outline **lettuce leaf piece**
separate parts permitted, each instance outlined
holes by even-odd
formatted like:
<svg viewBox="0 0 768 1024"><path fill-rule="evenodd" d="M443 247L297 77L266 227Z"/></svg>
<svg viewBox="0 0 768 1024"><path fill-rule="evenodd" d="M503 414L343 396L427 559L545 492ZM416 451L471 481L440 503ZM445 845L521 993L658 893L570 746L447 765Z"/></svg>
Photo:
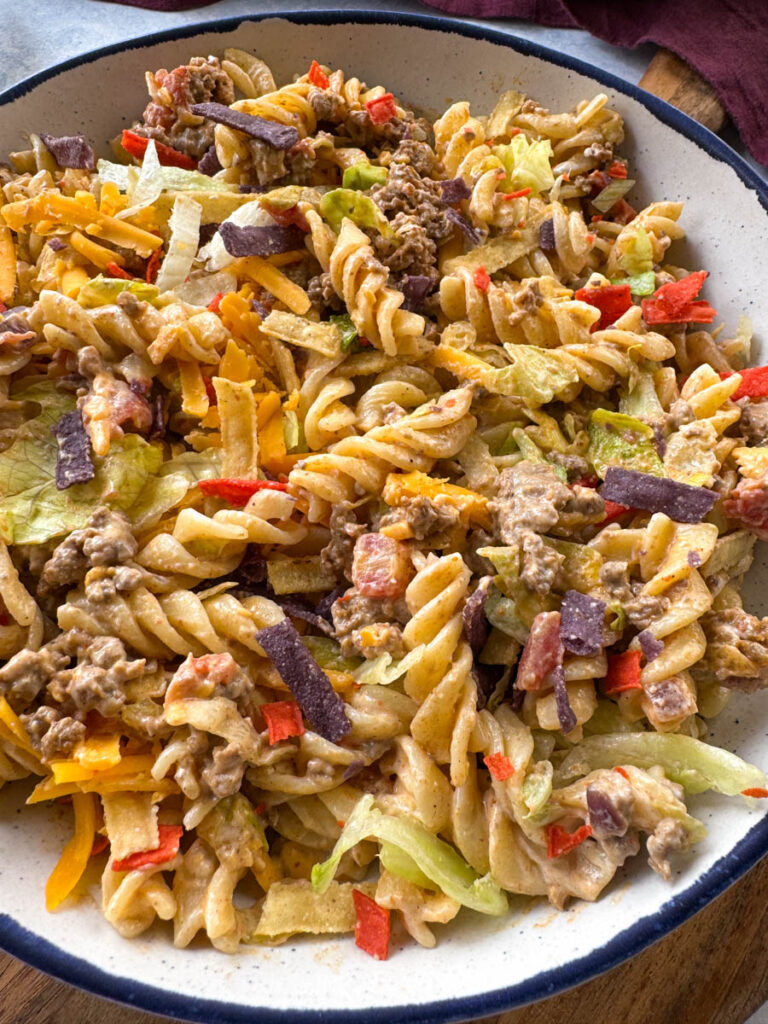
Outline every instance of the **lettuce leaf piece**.
<svg viewBox="0 0 768 1024"><path fill-rule="evenodd" d="M384 184L387 179L387 168L365 162L359 162L344 170L342 181L343 188L364 191L369 189L376 184Z"/></svg>
<svg viewBox="0 0 768 1024"><path fill-rule="evenodd" d="M652 373L647 372L639 373L630 390L621 396L619 404L619 411L628 416L640 419L647 423L661 418L664 414L664 409L658 397Z"/></svg>
<svg viewBox="0 0 768 1024"><path fill-rule="evenodd" d="M385 237L391 237L394 233L387 219L371 198L349 188L337 188L323 195L319 204L319 212L334 231L339 232L344 218L350 218L359 228L376 230Z"/></svg>
<svg viewBox="0 0 768 1024"><path fill-rule="evenodd" d="M341 335L341 352L349 352L353 345L358 339L358 330L348 313L329 316L329 319L338 329Z"/></svg>
<svg viewBox="0 0 768 1024"><path fill-rule="evenodd" d="M518 613L516 602L511 598L504 595L496 587L491 587L485 606L485 615L492 626L524 645L529 633L529 628Z"/></svg>
<svg viewBox="0 0 768 1024"><path fill-rule="evenodd" d="M529 141L527 137L522 133L513 137L508 144L493 147L492 152L502 163L506 176L500 187L506 192L519 190L530 187L534 196L554 185L555 180L550 161L553 157L553 151L549 140Z"/></svg>
<svg viewBox="0 0 768 1024"><path fill-rule="evenodd" d="M614 466L658 476L664 476L664 468L653 443L654 434L652 428L640 420L628 415L603 409L592 411L588 429L590 442L588 456L598 476L604 479L608 468Z"/></svg>
<svg viewBox="0 0 768 1024"><path fill-rule="evenodd" d="M389 685L400 678L415 664L423 657L423 648L421 644L400 660L394 660L391 654L385 652L376 658L365 662L352 673L359 684L370 685Z"/></svg>
<svg viewBox="0 0 768 1024"><path fill-rule="evenodd" d="M632 295L638 295L642 296L651 295L656 289L656 276L655 272L651 270L641 274L633 275L626 277L617 277L611 279L611 283L619 285L624 284L629 284Z"/></svg>
<svg viewBox="0 0 768 1024"><path fill-rule="evenodd" d="M235 191L237 186L203 174L197 171L173 167L162 166L156 174L162 190L189 191ZM97 165L98 177L102 183L113 182L121 191L130 193L135 188L138 177L137 168L100 159Z"/></svg>
<svg viewBox="0 0 768 1024"><path fill-rule="evenodd" d="M493 393L521 398L526 404L537 406L547 404L579 381L578 371L553 352L533 346L505 343L504 348L512 360L512 365L497 369L490 366L481 384Z"/></svg>
<svg viewBox="0 0 768 1024"><path fill-rule="evenodd" d="M595 711L583 727L586 735L600 734L631 733L644 732L643 727L640 721L629 722L622 716L616 703L608 699L599 699Z"/></svg>
<svg viewBox="0 0 768 1024"><path fill-rule="evenodd" d="M324 669L329 669L340 672L353 673L360 665L364 663L364 659L357 657L347 657L342 655L340 644L332 638L307 635L302 635L302 642L308 649L317 663Z"/></svg>
<svg viewBox="0 0 768 1024"><path fill-rule="evenodd" d="M140 435L130 434L113 441L106 457L94 457L95 475L91 481L59 491L55 485L57 446L51 427L65 413L74 410L76 402L74 396L59 392L51 381L36 383L14 394L15 399L39 403L41 412L21 426L12 445L0 455L0 530L8 543L41 543L85 526L96 508L103 504L122 510L140 527L156 522L164 512L178 503L202 475L219 476L218 460L208 454L186 453L164 463L161 446L147 443Z"/></svg>
<svg viewBox="0 0 768 1024"><path fill-rule="evenodd" d="M642 275L653 271L653 253L651 241L645 229L640 226L624 247L618 261L618 266L630 277Z"/></svg>
<svg viewBox="0 0 768 1024"><path fill-rule="evenodd" d="M510 432L501 449L499 454L509 454L518 449L527 461L550 465L556 475L563 483L567 483L567 472L564 467L549 461L536 443L519 427L515 427Z"/></svg>
<svg viewBox="0 0 768 1024"><path fill-rule="evenodd" d="M392 874L402 878L409 882L422 888L435 891L436 887L432 881L424 874L413 859L402 848L387 842L382 842L379 857L381 865Z"/></svg>
<svg viewBox="0 0 768 1024"><path fill-rule="evenodd" d="M342 856L362 840L371 838L394 846L409 856L419 870L444 893L463 905L482 913L499 916L507 911L507 898L490 874L479 877L455 849L415 821L384 814L373 806L373 795L365 794L352 812L329 858L312 869L312 885L314 890L321 893L327 890L335 874Z"/></svg>
<svg viewBox="0 0 768 1024"><path fill-rule="evenodd" d="M600 570L603 564L601 555L590 547L586 545L559 539L543 538L545 544L559 553L564 559L560 571L565 588L577 590L582 593L587 593L600 584Z"/></svg>
<svg viewBox="0 0 768 1024"><path fill-rule="evenodd" d="M100 274L85 283L77 294L77 301L87 309L92 309L96 306L107 306L117 301L117 297L123 292L131 292L136 298L156 305L158 293L157 285L149 284L145 281L128 281L120 277L104 277Z"/></svg>
<svg viewBox="0 0 768 1024"><path fill-rule="evenodd" d="M749 788L765 788L766 777L763 771L729 751L681 734L648 733L625 733L590 736L571 750L558 769L558 777L567 780L584 775L597 768L611 768L617 765L627 764L646 769L659 764L669 779L682 785L689 795L711 790L728 795L736 795Z"/></svg>

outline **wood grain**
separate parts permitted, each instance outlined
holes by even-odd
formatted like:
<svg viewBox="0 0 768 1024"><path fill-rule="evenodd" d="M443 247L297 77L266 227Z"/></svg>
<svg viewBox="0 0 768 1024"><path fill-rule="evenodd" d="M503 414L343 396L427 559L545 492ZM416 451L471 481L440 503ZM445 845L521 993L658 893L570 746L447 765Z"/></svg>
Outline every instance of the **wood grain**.
<svg viewBox="0 0 768 1024"><path fill-rule="evenodd" d="M476 1024L629 1024L742 1024L768 997L768 963L763 936L768 932L768 859L763 860L741 880L689 922L630 961L582 986L540 1003L481 1021ZM123 1007L76 990L0 953L0 1024L169 1024L169 1019ZM432 955L439 957L439 947Z"/></svg>
<svg viewBox="0 0 768 1024"><path fill-rule="evenodd" d="M716 133L725 125L726 113L716 94L708 82L680 57L668 50L659 49L639 82L640 87L667 101Z"/></svg>

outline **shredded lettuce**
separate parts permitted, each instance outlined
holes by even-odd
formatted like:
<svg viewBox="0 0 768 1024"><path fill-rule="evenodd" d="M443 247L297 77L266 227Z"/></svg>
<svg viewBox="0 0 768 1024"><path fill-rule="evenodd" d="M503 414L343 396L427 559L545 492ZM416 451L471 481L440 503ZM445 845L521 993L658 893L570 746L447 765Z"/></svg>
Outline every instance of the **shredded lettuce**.
<svg viewBox="0 0 768 1024"><path fill-rule="evenodd" d="M611 279L611 283L617 285L628 284L632 294L642 296L651 295L656 289L656 275L654 271L649 271L644 273L627 277L617 277Z"/></svg>
<svg viewBox="0 0 768 1024"><path fill-rule="evenodd" d="M682 785L689 795L711 790L728 795L736 795L749 788L765 788L766 776L760 769L726 750L680 734L649 733L628 733L591 736L580 743L566 756L558 771L559 778L568 780L587 774L592 770L626 764L646 769L659 764L669 779Z"/></svg>
<svg viewBox="0 0 768 1024"><path fill-rule="evenodd" d="M367 162L360 162L344 170L342 185L344 189L348 189L364 191L377 184L384 184L387 180L387 169Z"/></svg>
<svg viewBox="0 0 768 1024"><path fill-rule="evenodd" d="M527 774L522 787L522 796L528 812L523 819L531 824L546 825L550 810L554 817L561 816L560 808L554 809L548 806L552 792L553 774L553 766L549 760L540 760L532 767L531 771Z"/></svg>
<svg viewBox="0 0 768 1024"><path fill-rule="evenodd" d="M167 291L183 283L189 274L198 249L199 232L202 215L202 208L199 203L184 195L179 195L175 200L169 223L170 235L167 252L157 277L157 285L159 292Z"/></svg>
<svg viewBox="0 0 768 1024"><path fill-rule="evenodd" d="M614 179L604 188L600 192L592 202L593 206L602 213L606 213L621 199L628 193L635 184L635 180L628 179Z"/></svg>
<svg viewBox="0 0 768 1024"><path fill-rule="evenodd" d="M628 239L618 260L618 266L630 277L638 276L653 271L653 253L651 241L645 229L640 225L632 236Z"/></svg>
<svg viewBox="0 0 768 1024"><path fill-rule="evenodd" d="M308 649L317 663L324 669L329 669L340 672L353 673L364 661L359 657L345 657L341 652L340 644L335 640L328 637L318 637L304 634L301 638L303 643Z"/></svg>
<svg viewBox="0 0 768 1024"><path fill-rule="evenodd" d="M506 176L500 186L503 191L510 191L531 188L532 194L536 195L552 187L556 181L549 161L553 158L553 149L548 139L531 141L522 133L513 137L508 144L493 147L492 153L502 162Z"/></svg>
<svg viewBox="0 0 768 1024"><path fill-rule="evenodd" d="M509 454L517 448L527 461L549 465L557 476L562 482L567 483L567 473L564 467L549 461L535 442L519 427L515 427L511 431L498 454L502 455Z"/></svg>
<svg viewBox="0 0 768 1024"><path fill-rule="evenodd" d="M454 848L413 820L383 814L373 806L374 797L367 793L361 799L352 812L329 858L312 868L312 886L315 891L322 893L328 889L343 855L364 839L372 838L397 848L409 856L421 873L444 893L461 904L482 913L499 916L507 911L507 898L489 873L480 878Z"/></svg>
<svg viewBox="0 0 768 1024"><path fill-rule="evenodd" d="M372 685L389 685L401 677L415 664L420 660L423 654L422 645L413 650L402 659L394 660L391 654L385 652L376 658L365 662L352 673L359 684Z"/></svg>
<svg viewBox="0 0 768 1024"><path fill-rule="evenodd" d="M288 410L283 412L282 420L283 424L283 433L286 451L290 452L298 449L301 439L301 426L296 412L292 410Z"/></svg>
<svg viewBox="0 0 768 1024"><path fill-rule="evenodd" d="M399 847L387 842L382 842L379 855L381 865L392 874L402 878L411 883L425 889L434 890L436 886L421 870L410 855Z"/></svg>
<svg viewBox="0 0 768 1024"><path fill-rule="evenodd" d="M599 477L604 478L609 467L616 466L658 476L664 476L664 467L653 443L654 433L652 428L640 420L628 415L603 409L592 411L588 429L590 438L588 457Z"/></svg>
<svg viewBox="0 0 768 1024"><path fill-rule="evenodd" d="M162 169L157 154L155 141L150 138L143 159L139 175L130 193L131 205L117 214L118 218L124 219L129 218L156 201L163 189L161 174Z"/></svg>
<svg viewBox="0 0 768 1024"><path fill-rule="evenodd" d="M343 314L333 315L328 319L338 328L341 335L341 351L347 353L358 339L358 330L348 313Z"/></svg>
<svg viewBox="0 0 768 1024"><path fill-rule="evenodd" d="M375 230L385 237L391 237L394 233L385 216L369 197L349 188L337 188L323 195L319 204L319 212L334 231L339 232L344 218L350 218L358 227Z"/></svg>
<svg viewBox="0 0 768 1024"><path fill-rule="evenodd" d="M224 295L237 290L237 278L230 270L223 270L212 274L195 270L186 281L174 288L176 298L183 302L202 307L207 307L218 294Z"/></svg>
<svg viewBox="0 0 768 1024"><path fill-rule="evenodd" d="M84 284L79 290L77 298L78 303L86 308L92 308L114 303L122 292L129 291L139 299L156 305L159 293L157 286L140 280L128 280L120 278L107 278L99 275Z"/></svg>
<svg viewBox="0 0 768 1024"><path fill-rule="evenodd" d="M214 192L234 191L236 187L229 183L212 178L197 171L173 167L160 166L156 174L162 191L197 191ZM136 187L137 177L136 167L119 164L100 159L97 164L98 176L102 184L110 182L116 184L119 190L129 193Z"/></svg>
<svg viewBox="0 0 768 1024"><path fill-rule="evenodd" d="M493 393L518 397L526 404L537 406L549 403L568 388L580 380L575 368L565 363L558 355L535 346L508 344L503 345L512 360L512 365L498 369L489 366L480 384Z"/></svg>

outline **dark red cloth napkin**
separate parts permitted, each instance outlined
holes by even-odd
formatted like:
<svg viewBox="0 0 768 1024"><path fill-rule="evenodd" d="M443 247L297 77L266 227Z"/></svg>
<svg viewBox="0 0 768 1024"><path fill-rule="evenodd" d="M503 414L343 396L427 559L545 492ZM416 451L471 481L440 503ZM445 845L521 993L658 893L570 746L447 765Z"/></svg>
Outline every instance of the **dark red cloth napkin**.
<svg viewBox="0 0 768 1024"><path fill-rule="evenodd" d="M748 149L761 164L768 165L768 0L629 0L618 4L613 0L425 0L429 5L451 14L481 18L517 18L555 27L581 28L614 45L631 48L650 42L674 51L696 69L713 87L735 123ZM209 0L112 0L116 2L162 11L175 11L208 5Z"/></svg>

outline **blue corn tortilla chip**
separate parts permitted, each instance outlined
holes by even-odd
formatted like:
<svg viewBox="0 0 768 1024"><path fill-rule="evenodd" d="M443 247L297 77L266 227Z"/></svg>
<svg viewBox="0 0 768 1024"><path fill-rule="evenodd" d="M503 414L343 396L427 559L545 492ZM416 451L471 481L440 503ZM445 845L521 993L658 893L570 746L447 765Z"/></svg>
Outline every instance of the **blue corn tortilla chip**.
<svg viewBox="0 0 768 1024"><path fill-rule="evenodd" d="M77 410L63 415L57 423L51 428L57 442L58 448L55 476L56 489L63 490L73 485L90 481L95 476L95 469L92 461L90 440L85 430L80 411Z"/></svg>
<svg viewBox="0 0 768 1024"><path fill-rule="evenodd" d="M650 631L646 629L639 633L637 637L646 662L651 662L664 650L664 644L653 635Z"/></svg>
<svg viewBox="0 0 768 1024"><path fill-rule="evenodd" d="M282 125L259 116L237 111L223 104L212 102L193 104L190 108L192 113L242 132L281 150L289 150L299 142L299 133L295 127Z"/></svg>
<svg viewBox="0 0 768 1024"><path fill-rule="evenodd" d="M56 236L54 236L48 240L48 247L54 251L60 251L66 248L66 243Z"/></svg>
<svg viewBox="0 0 768 1024"><path fill-rule="evenodd" d="M433 285L433 279L426 275L405 275L400 284L400 289L405 297L404 308L409 311L418 313L422 308L425 300Z"/></svg>
<svg viewBox="0 0 768 1024"><path fill-rule="evenodd" d="M688 524L698 523L710 512L718 497L717 491L686 484L667 478L661 478L633 470L612 466L607 469L605 481L600 491L601 497L629 507L643 509L653 513L662 512L676 522Z"/></svg>
<svg viewBox="0 0 768 1024"><path fill-rule="evenodd" d="M329 636L334 636L334 631L333 626L321 615L316 612L310 605L296 598L288 599L284 599L279 597L275 599L279 603L286 615L291 617L300 619L315 627L321 632Z"/></svg>
<svg viewBox="0 0 768 1024"><path fill-rule="evenodd" d="M198 163L197 170L201 173L208 176L212 176L222 170L222 166L217 155L215 145L211 145L202 157Z"/></svg>
<svg viewBox="0 0 768 1024"><path fill-rule="evenodd" d="M234 257L261 256L269 256L304 247L304 234L296 225L284 226L238 226L225 220L220 226L219 232L227 252Z"/></svg>
<svg viewBox="0 0 768 1024"><path fill-rule="evenodd" d="M303 714L318 734L333 743L339 743L351 729L351 724L346 715L344 701L334 691L328 678L302 642L299 634L287 617L277 624L258 631L255 637L274 665L283 681L291 691Z"/></svg>
<svg viewBox="0 0 768 1024"><path fill-rule="evenodd" d="M476 245L480 243L480 236L468 220L457 211L452 208L445 210L445 217L461 228L462 231L471 242Z"/></svg>
<svg viewBox="0 0 768 1024"><path fill-rule="evenodd" d="M546 253L556 253L556 244L554 228L554 224L552 219L547 219L540 224L539 231L539 247Z"/></svg>
<svg viewBox="0 0 768 1024"><path fill-rule="evenodd" d="M569 701L566 685L563 666L559 665L551 674L554 690L557 713L559 722L562 732L566 735L576 727L577 720Z"/></svg>
<svg viewBox="0 0 768 1024"><path fill-rule="evenodd" d="M689 551L687 555L687 561L689 565L693 568L699 568L702 564L702 558L701 554L697 551Z"/></svg>
<svg viewBox="0 0 768 1024"><path fill-rule="evenodd" d="M574 590L568 590L565 595L561 608L560 634L564 648L570 652L580 656L589 656L598 653L602 649L603 629L606 606L604 602Z"/></svg>
<svg viewBox="0 0 768 1024"><path fill-rule="evenodd" d="M83 135L56 137L42 132L40 137L46 147L53 156L60 167L82 169L93 171L96 165L94 150Z"/></svg>
<svg viewBox="0 0 768 1024"><path fill-rule="evenodd" d="M466 600L462 613L462 619L464 635L472 650L476 654L480 652L487 638L488 630L484 611L489 588L493 577L487 576L480 580L476 589Z"/></svg>
<svg viewBox="0 0 768 1024"><path fill-rule="evenodd" d="M471 190L461 176L456 178L440 181L441 197L444 203L449 204L454 204L471 196Z"/></svg>

